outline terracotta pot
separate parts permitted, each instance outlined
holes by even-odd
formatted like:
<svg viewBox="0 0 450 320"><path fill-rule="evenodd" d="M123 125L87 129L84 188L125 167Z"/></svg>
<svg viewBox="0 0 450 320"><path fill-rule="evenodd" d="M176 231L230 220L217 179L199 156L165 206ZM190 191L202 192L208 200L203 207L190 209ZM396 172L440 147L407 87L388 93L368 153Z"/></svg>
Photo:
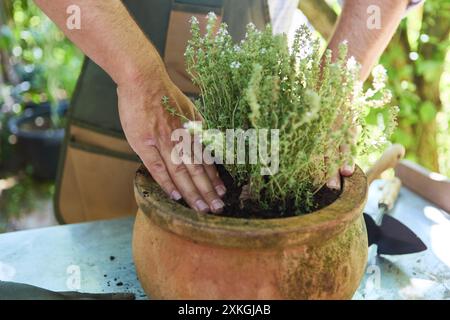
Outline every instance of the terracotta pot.
<svg viewBox="0 0 450 320"><path fill-rule="evenodd" d="M196 212L170 200L151 178L145 169L139 169L135 181L135 193L139 207L133 235L133 253L139 280L149 297L159 299L348 299L352 297L361 280L367 260L367 235L362 213L367 198L367 180L363 172L358 168L353 176L345 179L341 196L331 205L308 215L268 220L227 218Z"/></svg>

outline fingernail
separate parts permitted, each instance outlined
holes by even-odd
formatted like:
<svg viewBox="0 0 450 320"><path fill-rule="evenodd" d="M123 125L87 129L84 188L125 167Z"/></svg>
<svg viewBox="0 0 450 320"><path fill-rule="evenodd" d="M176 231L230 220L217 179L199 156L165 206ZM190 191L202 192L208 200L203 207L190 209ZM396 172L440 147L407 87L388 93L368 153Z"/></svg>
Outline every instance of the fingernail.
<svg viewBox="0 0 450 320"><path fill-rule="evenodd" d="M215 212L220 212L223 208L224 206L224 202L222 200L216 199L211 202L212 210Z"/></svg>
<svg viewBox="0 0 450 320"><path fill-rule="evenodd" d="M215 189L217 193L220 197L224 196L226 192L226 190L225 186L221 185L219 185L215 187Z"/></svg>
<svg viewBox="0 0 450 320"><path fill-rule="evenodd" d="M173 190L170 196L171 198L172 199L176 201L180 200L182 197L180 193L178 191L174 190L174 192Z"/></svg>
<svg viewBox="0 0 450 320"><path fill-rule="evenodd" d="M198 211L204 212L208 212L209 210L209 206L202 200L197 200L195 203L195 205Z"/></svg>
<svg viewBox="0 0 450 320"><path fill-rule="evenodd" d="M354 168L352 165L347 165L349 164L345 165L344 165L342 170L342 174L345 175L349 175L353 174Z"/></svg>
<svg viewBox="0 0 450 320"><path fill-rule="evenodd" d="M332 178L327 184L328 188L338 190L340 189L340 183L337 178Z"/></svg>

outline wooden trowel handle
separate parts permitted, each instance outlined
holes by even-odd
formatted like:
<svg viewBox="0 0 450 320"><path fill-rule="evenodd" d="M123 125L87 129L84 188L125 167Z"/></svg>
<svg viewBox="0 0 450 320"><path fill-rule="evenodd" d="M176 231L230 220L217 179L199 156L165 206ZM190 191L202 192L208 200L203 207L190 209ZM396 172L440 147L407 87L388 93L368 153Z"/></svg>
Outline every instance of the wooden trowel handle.
<svg viewBox="0 0 450 320"><path fill-rule="evenodd" d="M402 183L401 182L399 178L395 177L394 178L387 180L383 187L381 197L378 202L378 207L383 209L386 213L390 211L394 206L396 200L400 191Z"/></svg>
<svg viewBox="0 0 450 320"><path fill-rule="evenodd" d="M388 148L376 162L372 167L372 168L368 170L366 174L367 176L368 186L376 179L386 170L395 167L399 161L404 157L405 153L405 149L402 145L398 144L394 144Z"/></svg>

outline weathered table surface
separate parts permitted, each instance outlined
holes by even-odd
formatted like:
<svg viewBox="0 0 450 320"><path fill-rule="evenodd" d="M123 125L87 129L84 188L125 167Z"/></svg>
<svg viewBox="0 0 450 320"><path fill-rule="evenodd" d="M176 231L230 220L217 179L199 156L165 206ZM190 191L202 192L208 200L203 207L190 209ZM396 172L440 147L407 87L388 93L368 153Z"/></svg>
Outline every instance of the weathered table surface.
<svg viewBox="0 0 450 320"><path fill-rule="evenodd" d="M131 236L134 218L123 219L54 227L10 233L0 235L0 279L31 284L57 291L66 291L76 289L85 292L134 292L139 300L147 298L137 279L131 253ZM353 299L450 299L450 216L446 213L403 187L392 214L415 231L428 247L426 252L401 256L391 256L377 257L372 265L368 265L365 276ZM376 202L379 196L381 181L376 181L372 184L366 211L376 210Z"/></svg>

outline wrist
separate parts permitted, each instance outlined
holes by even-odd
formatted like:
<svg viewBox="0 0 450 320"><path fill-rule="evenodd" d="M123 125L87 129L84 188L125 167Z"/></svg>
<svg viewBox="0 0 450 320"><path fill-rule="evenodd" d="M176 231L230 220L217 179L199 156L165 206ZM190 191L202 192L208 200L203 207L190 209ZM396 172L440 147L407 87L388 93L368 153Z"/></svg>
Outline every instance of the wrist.
<svg viewBox="0 0 450 320"><path fill-rule="evenodd" d="M164 63L161 58L152 46L149 50L144 50L147 52L139 55L141 56L130 57L119 72L115 80L118 86L130 85L137 86L141 86L151 84L156 84L162 82L167 83L170 79L166 70Z"/></svg>

